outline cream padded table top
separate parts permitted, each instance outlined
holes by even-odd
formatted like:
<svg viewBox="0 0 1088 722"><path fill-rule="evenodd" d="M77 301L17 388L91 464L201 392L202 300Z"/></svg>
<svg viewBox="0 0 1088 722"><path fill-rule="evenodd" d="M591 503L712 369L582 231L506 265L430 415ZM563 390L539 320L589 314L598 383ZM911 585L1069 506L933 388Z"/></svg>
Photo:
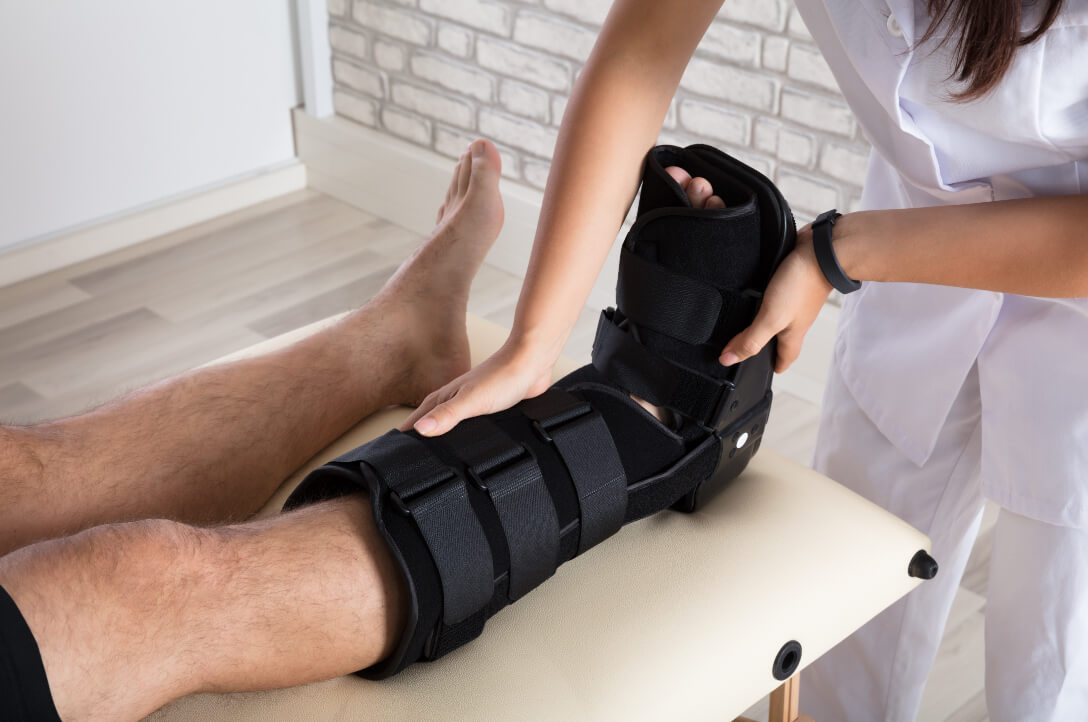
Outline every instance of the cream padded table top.
<svg viewBox="0 0 1088 722"><path fill-rule="evenodd" d="M918 549L929 549L929 539L905 523L825 477L763 449L744 474L700 512L690 515L668 511L629 525L599 547L561 567L551 580L489 621L481 638L433 663L415 665L394 678L376 683L351 676L309 686L262 693L194 696L179 701L152 716L157 720L631 720L643 719L731 720L780 684L771 674L773 658L787 640L802 643L802 668L919 583L907 575L908 562ZM402 408L385 410L365 420L292 477L262 513L274 513L305 471L390 429L408 413ZM475 364L505 340L505 330L484 320L469 318ZM242 355L267 352L316 329L317 324L246 350ZM563 360L556 371L563 375L575 366Z"/></svg>

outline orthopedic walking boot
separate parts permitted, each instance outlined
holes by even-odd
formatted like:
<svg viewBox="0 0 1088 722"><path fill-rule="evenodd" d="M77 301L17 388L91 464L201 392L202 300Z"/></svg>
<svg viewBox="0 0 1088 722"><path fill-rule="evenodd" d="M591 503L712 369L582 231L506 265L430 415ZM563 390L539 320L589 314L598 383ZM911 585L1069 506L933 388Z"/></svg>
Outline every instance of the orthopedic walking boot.
<svg viewBox="0 0 1088 722"><path fill-rule="evenodd" d="M369 494L375 521L406 581L410 599L408 620L393 655L358 674L371 678L389 677L415 661L436 659L480 635L487 619L548 579L561 564L599 544L628 523L671 507L690 512L742 471L758 447L770 411L775 345L728 369L716 361L725 343L752 321L772 272L794 245L795 227L788 206L773 184L759 172L707 145L686 147L662 146L652 150L646 160L637 218L622 247L616 307L603 311L593 349L593 362L558 381L550 390L500 413L468 419L443 436L430 438L394 430L311 472L289 499L286 509L362 490ZM723 209L695 209L664 168L673 164L708 180L727 206ZM663 424L632 399L631 394L671 411L671 423Z"/></svg>

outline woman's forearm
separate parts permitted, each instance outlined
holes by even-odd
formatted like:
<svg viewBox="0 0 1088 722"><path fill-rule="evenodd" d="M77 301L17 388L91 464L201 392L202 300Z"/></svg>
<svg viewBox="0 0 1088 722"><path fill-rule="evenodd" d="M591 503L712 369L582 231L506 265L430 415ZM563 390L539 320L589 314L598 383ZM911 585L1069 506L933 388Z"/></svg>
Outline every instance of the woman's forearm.
<svg viewBox="0 0 1088 722"><path fill-rule="evenodd" d="M1088 297L1088 195L1072 195L926 208L861 212L844 215L835 225L834 247L845 272L853 278L864 281L929 283L1043 297Z"/></svg>
<svg viewBox="0 0 1088 722"><path fill-rule="evenodd" d="M512 340L536 353L557 354L581 311L637 189L643 156L654 143L681 75L696 45L720 6L720 0L701 0L684 4L683 13L673 4L650 0L617 0L572 94L560 130L528 271L516 314Z"/></svg>
<svg viewBox="0 0 1088 722"><path fill-rule="evenodd" d="M531 346L561 347L573 326L611 247L636 190L643 155L653 143L666 110L623 80L624 70L606 61L587 64L569 103L554 154L534 244L515 319L514 335ZM628 108L622 121L619 109Z"/></svg>

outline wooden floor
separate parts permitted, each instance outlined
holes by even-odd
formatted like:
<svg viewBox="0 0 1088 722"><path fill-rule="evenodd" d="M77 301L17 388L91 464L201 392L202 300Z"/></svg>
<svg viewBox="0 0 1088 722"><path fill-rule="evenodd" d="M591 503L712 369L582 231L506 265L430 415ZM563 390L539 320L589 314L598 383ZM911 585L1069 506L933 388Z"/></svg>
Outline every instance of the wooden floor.
<svg viewBox="0 0 1088 722"><path fill-rule="evenodd" d="M130 389L198 365L270 337L361 304L374 294L421 239L417 235L316 192L301 191L54 273L0 289L0 421L22 423L72 414ZM983 695L982 656L983 615L994 514L988 513L952 613L919 719L925 722L980 722L987 719ZM798 397L778 391L765 445L807 465L815 442L818 407ZM510 326L520 285L519 278L485 264L473 285L469 311ZM568 356L587 360L599 310L585 309L566 348ZM748 716L765 719L766 703L755 706Z"/></svg>

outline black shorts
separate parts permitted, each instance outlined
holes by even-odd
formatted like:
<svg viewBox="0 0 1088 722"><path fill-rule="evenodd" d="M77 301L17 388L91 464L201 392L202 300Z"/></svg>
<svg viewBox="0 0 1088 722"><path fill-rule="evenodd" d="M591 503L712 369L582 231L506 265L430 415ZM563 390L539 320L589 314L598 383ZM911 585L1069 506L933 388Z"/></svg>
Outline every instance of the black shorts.
<svg viewBox="0 0 1088 722"><path fill-rule="evenodd" d="M37 643L17 606L4 589L0 586L0 719L16 722L27 721L60 721L54 704Z"/></svg>

